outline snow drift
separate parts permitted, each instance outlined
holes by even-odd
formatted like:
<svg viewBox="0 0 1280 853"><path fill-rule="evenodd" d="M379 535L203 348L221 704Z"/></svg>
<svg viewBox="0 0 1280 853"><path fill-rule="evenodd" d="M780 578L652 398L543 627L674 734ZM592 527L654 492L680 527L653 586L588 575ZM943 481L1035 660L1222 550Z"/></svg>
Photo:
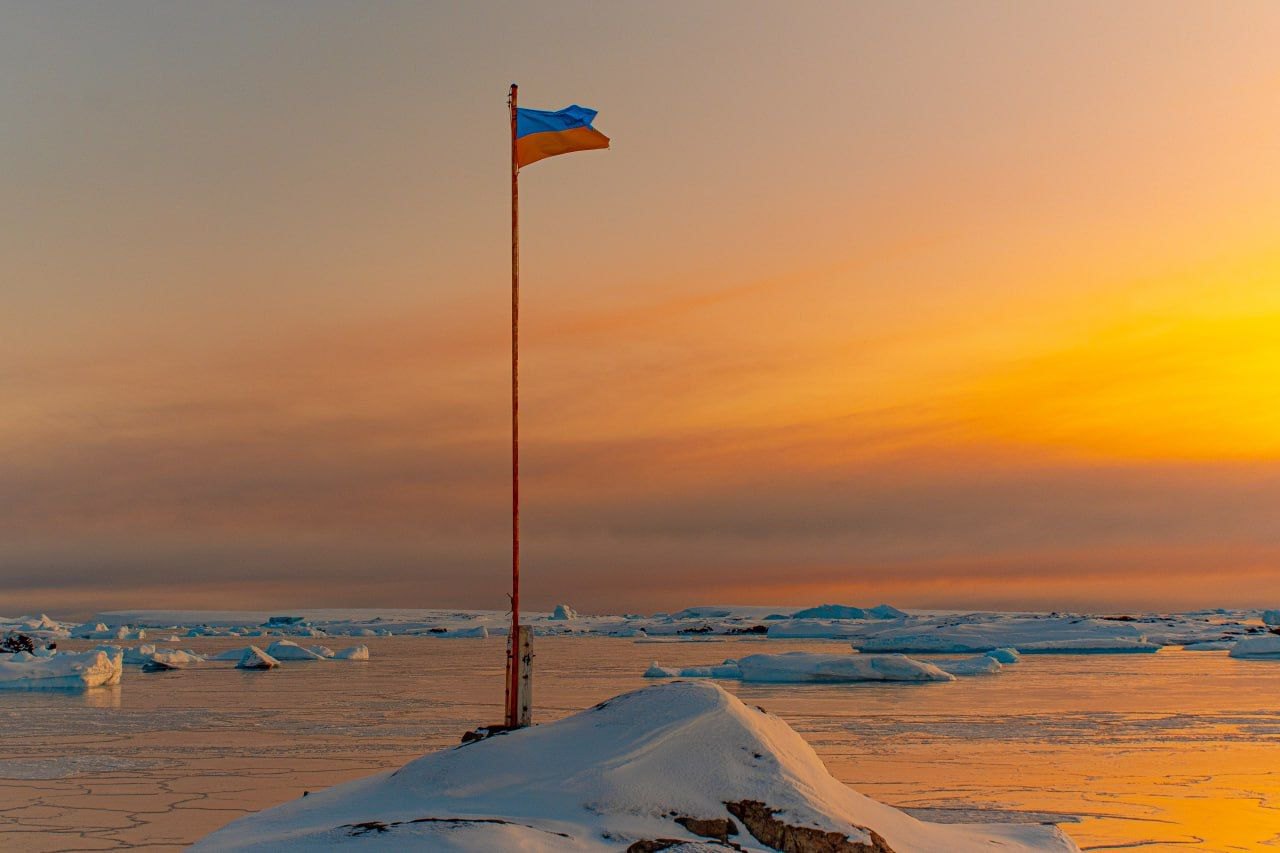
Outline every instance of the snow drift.
<svg viewBox="0 0 1280 853"><path fill-rule="evenodd" d="M235 822L197 843L193 850L309 850L347 845L402 850L463 851L651 851L664 849L715 850L710 840L731 841L746 851L794 850L839 853L964 853L982 851L1075 851L1076 847L1058 828L1041 825L943 825L923 822L857 793L832 778L810 746L782 720L747 706L710 682L675 682L625 694L561 721L492 737L472 744L424 756L395 771L344 784Z"/></svg>

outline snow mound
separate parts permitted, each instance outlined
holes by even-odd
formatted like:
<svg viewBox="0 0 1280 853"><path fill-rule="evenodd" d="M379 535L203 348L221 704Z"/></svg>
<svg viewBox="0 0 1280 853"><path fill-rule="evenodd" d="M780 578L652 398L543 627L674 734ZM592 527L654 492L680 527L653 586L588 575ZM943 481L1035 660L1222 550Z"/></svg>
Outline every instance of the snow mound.
<svg viewBox="0 0 1280 853"><path fill-rule="evenodd" d="M254 670L266 670L281 666L279 661L256 646L251 645L244 650L243 654L236 665L237 669Z"/></svg>
<svg viewBox="0 0 1280 853"><path fill-rule="evenodd" d="M791 652L792 653L750 655L737 660L742 680L748 682L788 683L799 682L913 681L953 681L954 677L932 664L915 660L899 654L881 655L846 655Z"/></svg>
<svg viewBox="0 0 1280 853"><path fill-rule="evenodd" d="M955 676L963 676L997 674L1002 671L1003 667L999 661L989 655L981 655L961 660L940 662L937 664L938 668Z"/></svg>
<svg viewBox="0 0 1280 853"><path fill-rule="evenodd" d="M581 852L618 853L639 842L667 839L685 843L684 851L726 849L710 840L720 832L745 851L771 851L781 833L790 835L792 851L882 850L897 853L958 853L1078 850L1058 828L1041 825L944 825L923 822L853 791L831 776L809 745L782 720L746 705L712 683L675 681L622 695L568 718L424 756L399 769L347 783L237 821L195 844L194 850L300 851L346 845L395 850Z"/></svg>
<svg viewBox="0 0 1280 853"><path fill-rule="evenodd" d="M0 655L0 689L32 690L55 689L83 689L118 684L122 674L122 654L117 650L113 655L100 649L78 653L61 653L50 655L35 655L25 652L14 654Z"/></svg>
<svg viewBox="0 0 1280 853"><path fill-rule="evenodd" d="M1237 641L1231 650L1229 656L1235 658L1280 658L1280 635L1268 634L1264 635L1244 637Z"/></svg>
<svg viewBox="0 0 1280 853"><path fill-rule="evenodd" d="M1020 662L1020 656L1016 649L1010 648L999 648L986 652L988 656L998 661L1002 664L1013 664Z"/></svg>
<svg viewBox="0 0 1280 853"><path fill-rule="evenodd" d="M323 660L324 656L313 651L302 647L290 640L280 640L268 646L266 653L279 661L306 661Z"/></svg>
<svg viewBox="0 0 1280 853"><path fill-rule="evenodd" d="M334 655L335 659L341 660L366 661L370 660L370 651L367 645L362 644L343 649L339 651Z"/></svg>

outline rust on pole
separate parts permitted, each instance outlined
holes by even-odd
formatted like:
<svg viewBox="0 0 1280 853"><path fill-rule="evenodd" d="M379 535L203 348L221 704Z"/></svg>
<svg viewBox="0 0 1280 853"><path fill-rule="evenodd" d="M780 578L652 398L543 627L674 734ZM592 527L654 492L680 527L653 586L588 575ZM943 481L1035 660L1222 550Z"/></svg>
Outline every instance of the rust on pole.
<svg viewBox="0 0 1280 853"><path fill-rule="evenodd" d="M512 432L512 554L511 629L508 637L505 706L506 725L514 727L522 724L522 717L527 720L527 713L522 715L520 698L521 692L520 616L519 467L518 333L519 321L519 229L517 131L517 104L518 86L514 83L510 85L509 104L511 139L511 400Z"/></svg>

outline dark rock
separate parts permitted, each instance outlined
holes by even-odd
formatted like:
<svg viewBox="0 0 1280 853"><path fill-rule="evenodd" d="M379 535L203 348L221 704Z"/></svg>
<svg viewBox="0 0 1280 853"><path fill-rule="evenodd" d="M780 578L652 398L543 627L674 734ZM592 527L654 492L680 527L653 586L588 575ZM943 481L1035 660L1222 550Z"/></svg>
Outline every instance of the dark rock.
<svg viewBox="0 0 1280 853"><path fill-rule="evenodd" d="M716 839L723 842L727 842L729 837L739 834L738 826L729 818L718 818L702 819L683 816L675 818L675 822L694 834L704 837Z"/></svg>
<svg viewBox="0 0 1280 853"><path fill-rule="evenodd" d="M859 830L866 832L870 837L870 842L854 842L842 833L825 831L819 828L788 825L775 817L776 811L760 801L745 800L738 802L726 802L726 808L743 823L749 833L761 843L783 853L895 853L882 837L868 828L855 826Z"/></svg>

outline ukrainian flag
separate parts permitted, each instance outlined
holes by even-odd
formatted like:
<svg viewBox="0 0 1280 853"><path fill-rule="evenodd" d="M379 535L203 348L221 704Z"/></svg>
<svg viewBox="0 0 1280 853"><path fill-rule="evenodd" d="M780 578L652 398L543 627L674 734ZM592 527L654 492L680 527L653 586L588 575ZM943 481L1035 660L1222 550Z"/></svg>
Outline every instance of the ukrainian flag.
<svg viewBox="0 0 1280 853"><path fill-rule="evenodd" d="M518 166L523 167L548 157L583 150L604 149L609 147L609 138L592 127L591 123L597 114L596 110L577 105L573 105L557 111L547 111L518 108L516 124L516 157Z"/></svg>

